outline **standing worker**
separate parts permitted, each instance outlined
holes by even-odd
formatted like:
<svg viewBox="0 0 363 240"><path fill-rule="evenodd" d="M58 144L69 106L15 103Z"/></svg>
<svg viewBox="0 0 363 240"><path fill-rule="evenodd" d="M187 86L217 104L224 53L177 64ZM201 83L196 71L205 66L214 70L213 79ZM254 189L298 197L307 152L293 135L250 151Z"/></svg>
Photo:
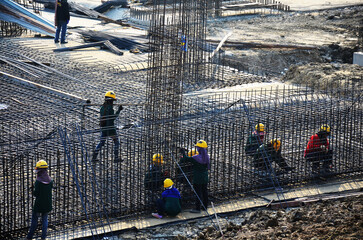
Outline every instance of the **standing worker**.
<svg viewBox="0 0 363 240"><path fill-rule="evenodd" d="M208 205L208 192L207 188L208 182L208 171L210 168L210 158L207 152L207 143L203 140L199 140L195 145L197 149L198 154L191 157L188 157L186 154L185 149L179 149L182 156L181 162L191 162L193 165L193 186L199 198L199 200L196 196L195 208L189 212L196 213L200 213L201 207L200 199L206 209Z"/></svg>
<svg viewBox="0 0 363 240"><path fill-rule="evenodd" d="M67 1L68 0L56 0L55 7L55 26L57 27L54 42L57 43L59 42L59 37L60 33L61 35L60 39L62 44L63 44L67 43L65 39L66 37L67 25L69 22L70 18L69 9L69 5Z"/></svg>
<svg viewBox="0 0 363 240"><path fill-rule="evenodd" d="M322 174L329 174L332 167L332 161L333 155L329 145L328 137L331 133L331 129L329 125L323 124L320 128L319 132L311 136L309 141L305 150L304 156L306 160L312 163L312 172L315 177ZM322 163L322 170L320 164L320 163Z"/></svg>
<svg viewBox="0 0 363 240"><path fill-rule="evenodd" d="M38 217L42 214L42 232L41 239L46 239L47 230L48 224L48 214L52 209L52 195L53 181L48 174L47 170L48 166L47 162L43 160L39 160L36 164L35 170L37 175L34 188L33 195L36 197L35 202L33 209L32 215L31 226L28 234L26 238L31 240L37 227L38 221Z"/></svg>
<svg viewBox="0 0 363 240"><path fill-rule="evenodd" d="M162 194L162 198L157 200L157 203L156 201L158 212L156 213L152 213L152 217L153 216L160 219L165 215L171 216L173 217L180 213L181 211L181 199L180 192L174 187L174 183L173 182L170 178L166 178L164 181L164 186L165 190Z"/></svg>
<svg viewBox="0 0 363 240"><path fill-rule="evenodd" d="M245 152L247 156L253 157L260 145L264 143L263 142L266 132L265 134L265 128L264 124L260 123L259 123L255 126L255 130L248 138L245 147Z"/></svg>
<svg viewBox="0 0 363 240"><path fill-rule="evenodd" d="M261 173L266 175L272 170L271 167L272 162L276 162L279 166L281 168L285 170L286 171L290 171L294 168L289 167L284 158L282 157L281 152L281 141L278 139L273 139L269 142L261 145L257 150L254 156L254 168L259 171L263 171Z"/></svg>
<svg viewBox="0 0 363 240"><path fill-rule="evenodd" d="M99 143L95 149L93 154L92 161L97 161L97 157L99 152L105 143L107 137L111 137L114 142L114 162L118 162L122 161L119 156L119 140L117 135L116 128L114 122L123 108L121 104L115 114L113 107L113 102L116 101L116 94L112 91L108 91L105 95L105 101L100 110L100 117L101 137Z"/></svg>

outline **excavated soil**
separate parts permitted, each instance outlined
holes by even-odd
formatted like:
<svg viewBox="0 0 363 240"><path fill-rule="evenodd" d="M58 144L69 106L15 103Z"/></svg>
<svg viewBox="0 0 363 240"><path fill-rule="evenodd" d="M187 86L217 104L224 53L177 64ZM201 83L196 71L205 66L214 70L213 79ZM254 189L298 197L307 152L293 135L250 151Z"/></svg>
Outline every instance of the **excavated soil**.
<svg viewBox="0 0 363 240"><path fill-rule="evenodd" d="M253 66L259 66L267 71L278 73L283 73L287 71L292 64L303 65L311 62L326 63L330 62L347 63L352 63L353 52L357 51L363 47L361 38L363 29L363 6L357 6L330 10L284 13L280 15L272 15L233 17L210 21L207 27L208 39L217 40L221 40L229 31L234 32L228 41L247 43L280 44L289 45L310 46L315 49L308 50L281 48L259 48L223 47L228 59L236 59L247 68Z"/></svg>
<svg viewBox="0 0 363 240"><path fill-rule="evenodd" d="M123 239L241 239L284 239L319 240L317 239L357 240L363 238L363 195L338 199L321 201L308 204L302 207L279 210L270 210L266 209L250 210L235 214L219 218L220 225L224 236L214 228L210 220L206 219L200 220L195 220L184 223L138 231L124 233L118 236Z"/></svg>
<svg viewBox="0 0 363 240"><path fill-rule="evenodd" d="M324 63L311 63L304 65L295 65L290 68L282 79L282 81L290 83L305 85L311 87L320 87L327 86L342 89L346 87L351 88L358 89L358 87L362 85L363 75L363 67L355 64Z"/></svg>

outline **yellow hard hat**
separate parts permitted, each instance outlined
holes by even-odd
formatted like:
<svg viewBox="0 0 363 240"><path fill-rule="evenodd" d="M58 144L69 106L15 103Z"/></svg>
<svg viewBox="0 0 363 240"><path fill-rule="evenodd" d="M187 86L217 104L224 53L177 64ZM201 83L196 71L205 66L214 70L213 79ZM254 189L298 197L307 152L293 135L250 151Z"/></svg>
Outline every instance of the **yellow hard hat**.
<svg viewBox="0 0 363 240"><path fill-rule="evenodd" d="M255 127L256 131L262 132L266 129L265 128L264 124L260 123L258 123Z"/></svg>
<svg viewBox="0 0 363 240"><path fill-rule="evenodd" d="M35 169L43 169L41 168L45 169L43 168L48 168L48 165L46 161L42 160L41 160L37 162L36 165Z"/></svg>
<svg viewBox="0 0 363 240"><path fill-rule="evenodd" d="M275 150L278 151L279 150L281 145L281 141L278 139L272 139L270 142Z"/></svg>
<svg viewBox="0 0 363 240"><path fill-rule="evenodd" d="M107 93L106 91L105 98L111 98L115 100L116 100L116 96L114 92L112 91L108 91Z"/></svg>
<svg viewBox="0 0 363 240"><path fill-rule="evenodd" d="M322 126L321 124L320 131L321 131L325 132L330 133L331 129L329 125L325 124L323 124Z"/></svg>
<svg viewBox="0 0 363 240"><path fill-rule="evenodd" d="M188 156L191 157L195 155L198 155L199 154L197 150L194 148L188 152Z"/></svg>
<svg viewBox="0 0 363 240"><path fill-rule="evenodd" d="M153 161L154 163L163 164L163 156L161 154L157 153L153 155Z"/></svg>
<svg viewBox="0 0 363 240"><path fill-rule="evenodd" d="M206 142L203 140L199 140L196 144L195 146L203 148L207 148L208 147Z"/></svg>
<svg viewBox="0 0 363 240"><path fill-rule="evenodd" d="M168 188L172 186L174 184L172 180L170 178L166 178L164 181L164 188Z"/></svg>

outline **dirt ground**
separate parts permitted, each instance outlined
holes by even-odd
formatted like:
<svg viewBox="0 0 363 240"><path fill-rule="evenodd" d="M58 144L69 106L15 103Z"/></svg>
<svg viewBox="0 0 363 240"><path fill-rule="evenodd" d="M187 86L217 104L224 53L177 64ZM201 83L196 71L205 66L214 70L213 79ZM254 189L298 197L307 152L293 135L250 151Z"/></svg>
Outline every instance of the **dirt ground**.
<svg viewBox="0 0 363 240"><path fill-rule="evenodd" d="M270 210L265 208L256 210L250 210L227 216L221 216L219 220L223 234L216 230L209 219L195 220L183 223L159 227L138 231L131 231L118 235L122 239L242 239L287 239L315 240L322 239L357 240L363 238L363 219L362 215L363 207L363 195L358 196L353 196L336 200L328 200L311 203L301 207L279 210Z"/></svg>
<svg viewBox="0 0 363 240"><path fill-rule="evenodd" d="M338 62L339 63L352 63L353 52L357 51L362 48L362 40L358 41L359 31L363 32L363 6L356 6L330 10L285 13L277 16L269 15L264 15L256 17L249 16L241 17L231 17L216 21L209 22L207 29L208 38L214 40L220 40L229 32L233 32L232 36L227 40L235 42L248 42L270 44L278 44L310 46L315 49L309 50L278 48L253 48L249 49L239 48L223 48L226 54L227 59L236 59L247 67L258 66L272 72L283 73L287 71L291 65L303 65L311 62L322 63Z"/></svg>

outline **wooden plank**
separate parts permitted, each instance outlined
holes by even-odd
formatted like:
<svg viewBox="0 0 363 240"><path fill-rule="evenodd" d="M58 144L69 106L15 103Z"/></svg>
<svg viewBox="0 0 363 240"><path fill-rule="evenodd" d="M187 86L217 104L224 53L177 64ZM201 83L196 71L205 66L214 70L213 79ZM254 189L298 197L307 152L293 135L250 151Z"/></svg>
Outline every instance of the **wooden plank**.
<svg viewBox="0 0 363 240"><path fill-rule="evenodd" d="M123 55L123 52L114 45L108 40L104 42L104 45L112 52L118 55Z"/></svg>

